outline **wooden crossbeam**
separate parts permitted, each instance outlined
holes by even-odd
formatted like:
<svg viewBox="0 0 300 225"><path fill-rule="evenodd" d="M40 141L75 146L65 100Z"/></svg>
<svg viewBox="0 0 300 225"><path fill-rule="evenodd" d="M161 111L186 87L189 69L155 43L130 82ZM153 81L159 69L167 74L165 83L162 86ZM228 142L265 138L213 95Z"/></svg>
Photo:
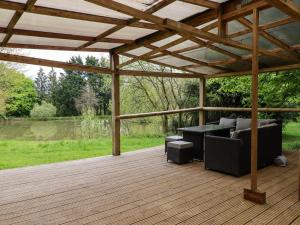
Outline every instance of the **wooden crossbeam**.
<svg viewBox="0 0 300 225"><path fill-rule="evenodd" d="M290 16L299 20L300 20L300 6L295 3L291 0L266 0L267 2L280 10Z"/></svg>
<svg viewBox="0 0 300 225"><path fill-rule="evenodd" d="M289 45L265 31L261 29L259 30L259 34L263 37L268 40L275 45L287 51L292 55L296 62L300 60L300 54L289 46ZM238 21L247 27L250 28L253 26L251 22L251 21L247 20L249 19L243 18L239 18Z"/></svg>
<svg viewBox="0 0 300 225"><path fill-rule="evenodd" d="M215 2L207 0L182 0L180 1L184 2L200 6L209 8L214 9L218 9L220 5L220 3Z"/></svg>
<svg viewBox="0 0 300 225"><path fill-rule="evenodd" d="M92 40L78 47L78 50L80 50L89 46L112 34L120 30L125 27L133 24L139 21L139 19L134 18L129 20L128 20L126 24L122 25L118 25L104 32L96 37ZM151 14L157 11L174 2L176 0L163 0L145 11L147 13Z"/></svg>
<svg viewBox="0 0 300 225"><path fill-rule="evenodd" d="M38 31L29 30L19 29L11 29L10 33L14 35L19 35L37 37L52 38L59 39L72 40L87 41L91 41L95 38L90 36L77 35L61 33L48 32ZM108 38L106 37L98 40L99 42L116 43L120 43L127 44L133 42L130 40L114 38ZM0 27L0 33L8 33L7 28L4 27Z"/></svg>
<svg viewBox="0 0 300 225"><path fill-rule="evenodd" d="M6 35L3 40L1 44L2 48L3 46L4 48L9 41L13 34L12 35L12 31L15 26L23 14L24 11L29 10L32 8L37 1L38 0L28 0L22 11L16 11L13 16L8 25L6 29Z"/></svg>
<svg viewBox="0 0 300 225"><path fill-rule="evenodd" d="M33 65L45 66L50 67L68 69L68 70L83 71L94 73L107 74L112 74L113 71L109 68L104 68L100 67L75 64L58 61L42 59L38 58L16 55L12 54L0 53L0 60L10 62L23 63ZM125 76L136 76L159 77L164 77L187 78L199 78L204 76L196 73L179 73L157 72L143 71L131 70L119 70L119 74Z"/></svg>

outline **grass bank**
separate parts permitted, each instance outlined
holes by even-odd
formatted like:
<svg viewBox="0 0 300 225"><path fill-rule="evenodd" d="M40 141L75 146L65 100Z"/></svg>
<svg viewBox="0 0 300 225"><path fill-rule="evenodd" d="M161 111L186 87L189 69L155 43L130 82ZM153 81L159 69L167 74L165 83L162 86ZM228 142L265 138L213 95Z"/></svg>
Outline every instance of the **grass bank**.
<svg viewBox="0 0 300 225"><path fill-rule="evenodd" d="M285 127L283 131L283 148L287 150L300 150L300 122L289 122Z"/></svg>
<svg viewBox="0 0 300 225"><path fill-rule="evenodd" d="M14 140L0 141L0 169L4 169L22 167L57 162L87 158L107 155L111 155L111 138L106 138L87 140L75 140L53 141L16 141ZM163 144L163 137L122 137L121 141L122 145L122 152L131 151L149 147L158 146Z"/></svg>

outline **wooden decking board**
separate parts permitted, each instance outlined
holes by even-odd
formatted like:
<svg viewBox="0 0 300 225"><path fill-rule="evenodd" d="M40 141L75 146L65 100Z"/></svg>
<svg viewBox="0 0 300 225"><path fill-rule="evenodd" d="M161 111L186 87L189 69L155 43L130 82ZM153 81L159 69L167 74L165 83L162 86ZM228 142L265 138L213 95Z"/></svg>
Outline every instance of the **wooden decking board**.
<svg viewBox="0 0 300 225"><path fill-rule="evenodd" d="M227 196L229 198L224 201L220 201L218 205L214 205L211 207L207 205L205 206L207 207L201 207L201 206L197 209L196 207L196 210L190 209L188 214L190 218L184 218L184 220L180 222L179 223L179 224L184 223L189 224L187 223L196 224L200 224L200 221L205 222L209 217L210 216L216 217L220 211L221 212L226 211L226 208L228 201L225 201L229 199L240 198L241 194L239 193L241 192L239 188L238 190L233 190L231 195ZM218 200L222 200L222 198L223 196L216 198ZM274 184L273 180L270 185L272 186ZM211 205L211 201L207 203ZM191 214L194 210L195 214ZM239 204L242 202L240 201L237 203ZM232 207L227 206L230 207L227 209L231 209ZM253 205L251 202L250 206ZM172 224L177 224L173 222ZM182 214L184 215L184 211ZM222 206L221 207L221 208L218 207ZM206 216L206 217L204 216L205 214ZM250 202L245 202L248 203Z"/></svg>
<svg viewBox="0 0 300 225"><path fill-rule="evenodd" d="M77 199L76 196L75 195L73 199L74 199L78 202L82 203L82 200L85 200L83 199L81 199L80 196L77 196ZM153 186L147 186L147 188L151 187L155 187L157 185L153 184L151 185ZM189 174L190 172L191 171L187 171L189 172L182 175L183 177L185 176L186 178L186 174ZM96 196L93 196L88 198L93 199L95 199L93 198L98 196ZM99 193L99 194L98 198L100 196L103 196L103 194ZM33 204L28 204L28 206L30 206ZM16 206L17 205L14 205L14 209ZM132 191L130 188L129 190L132 192ZM124 195L124 192L121 193ZM102 197L101 200L104 200ZM168 181L167 179L166 183ZM48 202L47 206L49 204ZM173 179L172 177L171 179ZM118 200L120 200L119 198Z"/></svg>
<svg viewBox="0 0 300 225"><path fill-rule="evenodd" d="M203 169L203 163L196 163L178 166L167 162L161 146L150 150L125 154L120 157L104 157L18 169L0 171L0 225L16 224L21 225L42 225L63 224L67 225L88 224L119 224L123 225L136 224L148 225L153 224L207 224L211 225L216 224L287 224L292 223L299 224L300 206L296 194L297 167L298 159L297 154L292 152L286 153L290 162L288 167L282 168L272 166L260 171L259 184L260 189L267 191L268 199L268 205L259 206L242 199L242 189L249 185L249 176L238 178Z"/></svg>

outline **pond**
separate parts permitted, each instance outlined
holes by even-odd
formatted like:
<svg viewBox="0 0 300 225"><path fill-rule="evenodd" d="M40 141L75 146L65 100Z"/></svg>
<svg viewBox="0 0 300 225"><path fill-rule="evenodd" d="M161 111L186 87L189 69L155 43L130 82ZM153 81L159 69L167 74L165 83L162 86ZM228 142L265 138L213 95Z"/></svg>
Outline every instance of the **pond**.
<svg viewBox="0 0 300 225"><path fill-rule="evenodd" d="M102 137L107 137L111 136L111 119L97 119L89 121L84 120L80 120L77 118L72 119L43 121L28 120L24 119L20 120L16 120L0 121L0 140L44 140L42 141L51 140L69 140L90 139ZM139 121L123 121L121 125L121 134L128 136L145 136L162 135L163 133L161 123L158 121L146 122L141 120Z"/></svg>

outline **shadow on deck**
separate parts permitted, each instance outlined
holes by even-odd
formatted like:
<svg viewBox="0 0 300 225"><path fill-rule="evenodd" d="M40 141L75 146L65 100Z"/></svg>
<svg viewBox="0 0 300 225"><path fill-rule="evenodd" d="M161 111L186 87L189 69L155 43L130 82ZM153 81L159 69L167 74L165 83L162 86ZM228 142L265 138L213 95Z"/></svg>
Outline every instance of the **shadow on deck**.
<svg viewBox="0 0 300 225"><path fill-rule="evenodd" d="M18 169L0 171L0 224L6 225L13 224L23 225L64 224L156 224L229 224L296 224L300 224L300 204L297 200L297 168L298 158L297 153L286 153L290 164L285 168L271 166L259 171L259 189L267 191L267 204L262 206L243 200L242 195L243 188L249 187L249 176L238 178L203 169L203 163L197 162L180 166L167 162L162 148L153 148L146 150L128 153L118 157L103 157Z"/></svg>

